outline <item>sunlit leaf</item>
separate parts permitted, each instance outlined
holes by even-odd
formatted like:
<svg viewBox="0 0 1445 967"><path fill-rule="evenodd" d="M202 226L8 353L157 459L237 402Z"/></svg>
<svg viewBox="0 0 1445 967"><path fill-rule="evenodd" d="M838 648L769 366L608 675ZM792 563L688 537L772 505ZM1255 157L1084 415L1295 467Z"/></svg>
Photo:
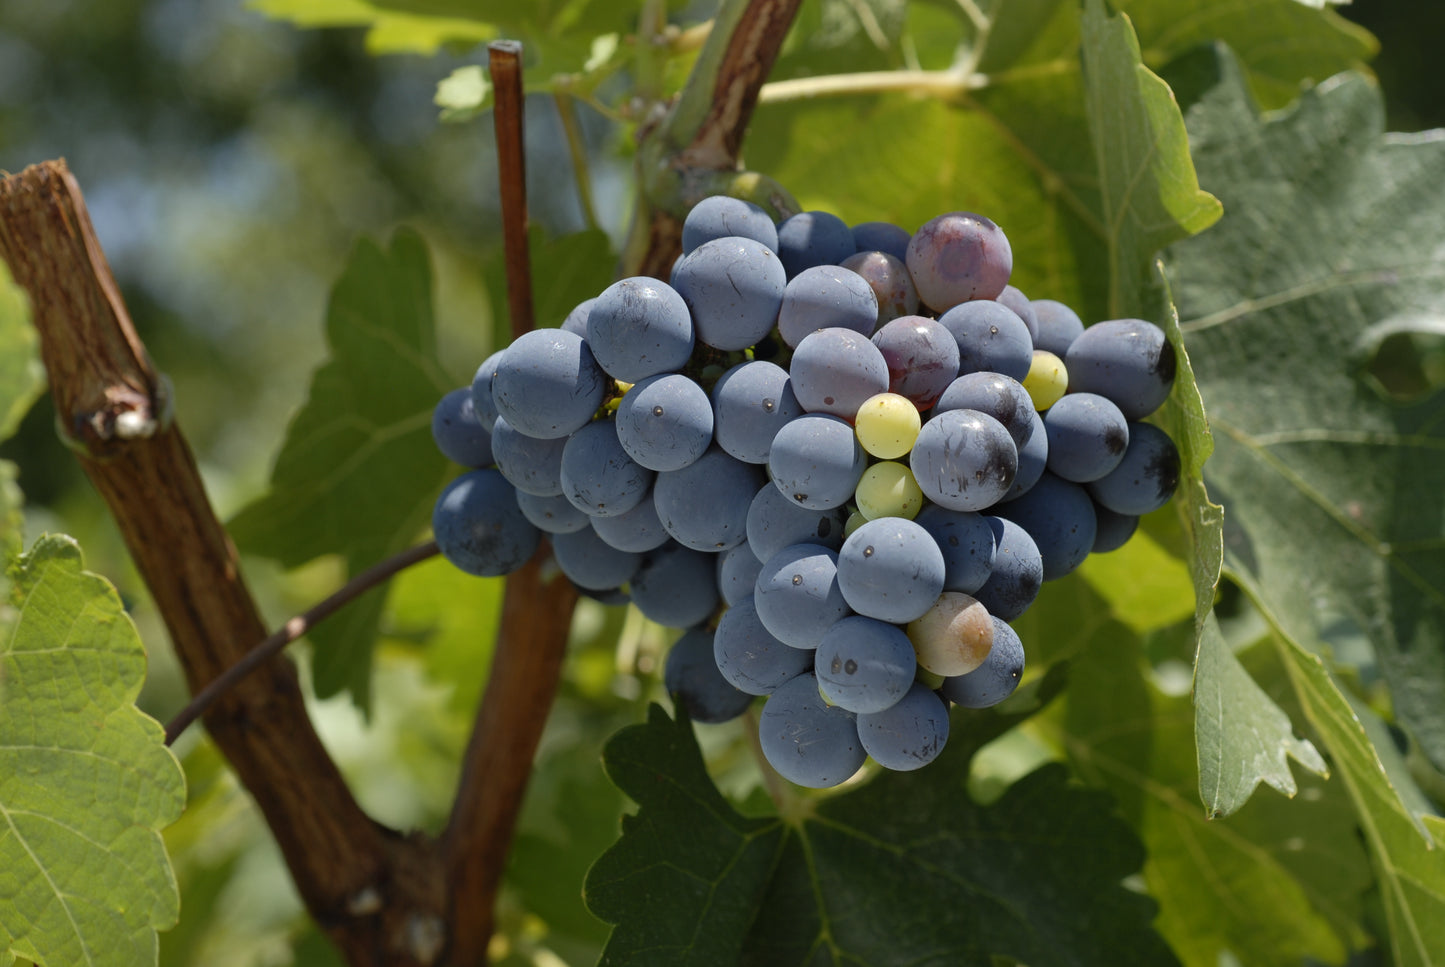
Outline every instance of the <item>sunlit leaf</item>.
<svg viewBox="0 0 1445 967"><path fill-rule="evenodd" d="M173 925L180 911L176 883L159 831L178 817L185 805L185 780L177 762L164 745L162 727L134 706L145 675L145 652L114 588L101 577L83 571L80 550L69 537L44 537L11 569L13 620L0 629L0 958L16 956L43 963L124 967L157 962L157 931Z"/></svg>

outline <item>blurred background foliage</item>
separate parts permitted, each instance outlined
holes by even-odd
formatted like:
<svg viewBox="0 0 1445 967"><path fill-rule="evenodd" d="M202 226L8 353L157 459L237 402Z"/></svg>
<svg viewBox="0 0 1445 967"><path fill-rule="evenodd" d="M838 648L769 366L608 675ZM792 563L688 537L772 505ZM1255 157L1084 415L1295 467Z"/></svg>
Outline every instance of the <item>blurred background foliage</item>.
<svg viewBox="0 0 1445 967"><path fill-rule="evenodd" d="M429 241L439 282L436 300L443 364L460 386L497 341L487 271L499 229L492 133L487 120L443 125L433 101L437 83L458 67L483 62L482 47L453 46L433 56L371 53L361 28L306 31L268 19L239 0L6 0L0 7L0 171L63 155L76 174L138 330L175 387L178 411L220 515L227 517L264 491L271 460L324 352L321 324L328 290L357 236L385 237L399 224L415 225ZM614 839L622 799L596 766L601 737L640 717L640 706L658 693L654 672L662 644L659 629L613 610L584 605L517 844L496 953L504 963L591 963L607 931L583 909L576 891L586 864ZM397 581L378 654L375 706L368 722L343 697L316 705L317 723L368 809L383 823L436 830L444 821L467 728L484 678L501 585L467 579L434 561ZM186 906L179 928L163 936L162 963L174 966L336 963L325 941L305 922L274 845L209 742L194 731L180 745L190 783L191 808L168 835ZM151 651L151 677L141 705L164 721L186 700L183 683L114 526L53 430L53 413L42 400L0 455L19 463L27 504L27 538L58 529L81 539L91 568L115 580ZM1445 125L1431 59L1445 28L1445 6L1399 0L1360 0L1340 12L1376 33L1383 51L1376 65L1395 131ZM526 108L532 221L553 237L586 227L572 166L553 100L539 95ZM584 106L580 111L599 223L619 244L631 198L624 129ZM255 560L247 565L253 589L273 624L331 590L341 573L335 561L318 561L283 583L274 565ZM719 784L745 795L751 781L731 774L724 760Z"/></svg>

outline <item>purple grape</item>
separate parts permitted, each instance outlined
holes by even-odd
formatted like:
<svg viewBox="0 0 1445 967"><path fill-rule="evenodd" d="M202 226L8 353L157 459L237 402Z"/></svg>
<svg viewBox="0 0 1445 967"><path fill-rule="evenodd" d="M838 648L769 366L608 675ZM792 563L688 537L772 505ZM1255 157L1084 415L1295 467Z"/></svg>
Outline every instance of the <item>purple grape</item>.
<svg viewBox="0 0 1445 967"><path fill-rule="evenodd" d="M924 225L913 235L908 247L905 261L923 303L940 313L967 301L977 299L994 300L1007 285L1012 268L1012 253L1007 237L997 225L983 216L968 212L953 212L936 217Z"/></svg>
<svg viewBox="0 0 1445 967"><path fill-rule="evenodd" d="M1034 348L1045 350L1064 360L1073 341L1084 332L1084 326L1078 315L1066 305L1055 300L1037 299L1032 301L1038 329Z"/></svg>
<svg viewBox="0 0 1445 967"><path fill-rule="evenodd" d="M915 315L919 308L919 300L915 287L904 263L893 255L878 251L861 251L843 261L842 267L859 275L870 286L877 304L875 326L880 326L899 317Z"/></svg>
<svg viewBox="0 0 1445 967"><path fill-rule="evenodd" d="M906 397L922 411L931 408L957 375L959 364L958 344L951 333L938 321L915 315L907 315L887 322L874 335L872 340L884 357L889 373L889 391Z"/></svg>

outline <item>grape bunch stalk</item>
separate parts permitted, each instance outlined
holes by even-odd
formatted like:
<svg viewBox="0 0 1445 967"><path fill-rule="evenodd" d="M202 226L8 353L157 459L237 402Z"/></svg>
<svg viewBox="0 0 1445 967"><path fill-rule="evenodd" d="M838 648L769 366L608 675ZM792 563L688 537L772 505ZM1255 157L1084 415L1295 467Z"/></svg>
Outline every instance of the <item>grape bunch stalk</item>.
<svg viewBox="0 0 1445 967"><path fill-rule="evenodd" d="M827 211L804 212L778 223L751 202L715 195L690 210L670 280L628 277L576 307L558 327L531 331L482 362L471 385L449 392L434 410L433 433L443 454L469 469L446 488L434 506L433 529L442 553L462 571L483 576L507 575L532 557L546 533L557 566L580 590L609 603L631 602L652 621L684 630L665 661L665 687L698 723L728 722L765 695L759 726L763 755L780 776L817 789L848 781L870 757L887 769L913 770L933 761L948 739L950 703L984 709L1012 695L1024 672L1025 649L1013 627L1047 581L1071 573L1089 554L1120 548L1145 515L1170 501L1180 475L1179 453L1167 434L1146 420L1170 395L1175 355L1159 326L1133 318L1089 325L1060 301L1030 299L1009 283L1014 258L1006 235L992 220L970 212L943 213L913 233L879 221L851 227Z"/></svg>

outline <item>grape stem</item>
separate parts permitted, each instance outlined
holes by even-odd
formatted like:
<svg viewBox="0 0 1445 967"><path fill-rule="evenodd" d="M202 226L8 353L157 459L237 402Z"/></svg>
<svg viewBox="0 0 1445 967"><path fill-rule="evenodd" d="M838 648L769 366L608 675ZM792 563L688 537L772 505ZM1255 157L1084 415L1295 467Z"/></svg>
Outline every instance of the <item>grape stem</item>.
<svg viewBox="0 0 1445 967"><path fill-rule="evenodd" d="M488 44L489 68L494 90L494 125L500 187L507 293L513 338L517 338L534 328L534 312L527 233L528 223L526 196L521 53L522 47L519 41L499 40Z"/></svg>
<svg viewBox="0 0 1445 967"><path fill-rule="evenodd" d="M317 624L365 592L379 585L402 570L437 555L439 551L436 541L429 541L391 557L358 574L335 592L308 610L287 620L279 629L250 649L245 656L207 684L166 724L165 745L172 745L182 733L223 695L287 646L304 635Z"/></svg>

